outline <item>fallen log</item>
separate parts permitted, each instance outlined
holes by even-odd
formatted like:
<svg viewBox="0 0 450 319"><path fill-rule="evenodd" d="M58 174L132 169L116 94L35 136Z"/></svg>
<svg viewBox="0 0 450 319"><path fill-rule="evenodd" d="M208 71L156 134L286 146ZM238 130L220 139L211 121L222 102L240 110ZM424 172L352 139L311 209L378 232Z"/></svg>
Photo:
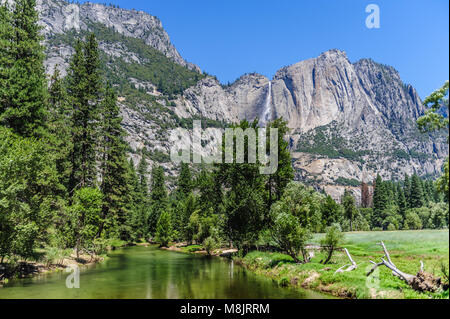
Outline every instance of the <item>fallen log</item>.
<svg viewBox="0 0 450 319"><path fill-rule="evenodd" d="M377 263L371 260L369 261L374 265L365 276L370 276L377 268L384 265L385 266L392 271L392 275L397 277L404 281L414 289L414 290L422 292L428 291L429 292L433 292L437 291L441 289L443 284L441 278L435 276L431 274L424 271L424 265L422 261L420 261L420 267L416 275L409 274L402 271L398 269L396 265L391 261L390 255L384 243L382 241L378 244L382 246L384 253L384 258L381 258L381 261Z"/></svg>
<svg viewBox="0 0 450 319"><path fill-rule="evenodd" d="M343 266L336 270L335 274L338 273L346 272L351 271L357 268L357 266L356 262L355 262L346 248L343 248L344 251L349 259L351 263ZM345 267L349 267L345 269L344 269Z"/></svg>

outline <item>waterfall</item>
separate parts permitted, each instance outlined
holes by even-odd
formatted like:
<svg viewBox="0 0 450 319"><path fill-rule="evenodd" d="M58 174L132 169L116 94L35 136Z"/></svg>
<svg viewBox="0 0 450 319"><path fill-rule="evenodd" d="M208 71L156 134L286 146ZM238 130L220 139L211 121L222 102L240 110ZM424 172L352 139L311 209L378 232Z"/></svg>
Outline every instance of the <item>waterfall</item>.
<svg viewBox="0 0 450 319"><path fill-rule="evenodd" d="M267 122L271 120L272 116L272 110L271 106L272 98L272 94L271 81L269 81L268 86L268 91L267 91L265 103L261 121L261 123L265 125Z"/></svg>

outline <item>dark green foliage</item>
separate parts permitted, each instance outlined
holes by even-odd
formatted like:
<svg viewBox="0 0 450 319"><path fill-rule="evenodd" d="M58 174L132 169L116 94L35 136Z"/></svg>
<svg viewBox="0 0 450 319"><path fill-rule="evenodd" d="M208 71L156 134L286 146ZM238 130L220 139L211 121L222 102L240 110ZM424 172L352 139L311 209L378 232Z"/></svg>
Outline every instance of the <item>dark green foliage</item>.
<svg viewBox="0 0 450 319"><path fill-rule="evenodd" d="M344 235L341 230L339 224L333 224L333 225L326 228L326 233L325 237L321 240L321 245L323 250L327 251L327 256L323 262L323 264L325 264L329 263L332 257L334 252L339 246L343 241L344 237Z"/></svg>
<svg viewBox="0 0 450 319"><path fill-rule="evenodd" d="M119 85L119 91L122 95L129 78L135 78L145 82L150 82L157 86L158 90L170 98L177 94L181 94L186 89L196 84L196 83L205 76L195 71L192 71L174 62L159 51L146 44L142 39L127 37L101 24L90 24L89 26L92 31L100 41L111 44L119 42L127 48L131 52L136 52L143 63L132 62L132 63L125 62L123 58L113 58L105 54L101 55L102 62L105 66L104 69L109 80L114 84ZM69 31L62 35L55 36L50 42L53 45L72 43L75 38L87 36L85 30L78 33L75 31Z"/></svg>
<svg viewBox="0 0 450 319"><path fill-rule="evenodd" d="M30 258L37 242L45 242L48 234L46 230L53 221L57 199L56 194L59 188L57 172L45 142L39 141L34 138L23 138L13 133L11 129L0 126L0 247L0 258L7 257L12 260L17 257Z"/></svg>
<svg viewBox="0 0 450 319"><path fill-rule="evenodd" d="M424 198L421 180L418 176L414 174L412 177L411 181L410 200L410 207L412 208L416 208L421 207L424 203Z"/></svg>
<svg viewBox="0 0 450 319"><path fill-rule="evenodd" d="M343 214L342 209L342 207L329 195L322 201L320 211L321 209L321 214L323 226L323 228L330 226L336 223L340 223Z"/></svg>
<svg viewBox="0 0 450 319"><path fill-rule="evenodd" d="M349 179L342 177L338 177L335 181L336 184L344 186L351 186L356 187L360 185L360 181L359 181L355 179Z"/></svg>
<svg viewBox="0 0 450 319"><path fill-rule="evenodd" d="M172 223L173 227L176 232L176 239L185 240L190 244L194 238L194 231L190 224L189 226L191 216L197 209L197 198L192 192L177 202L176 206L173 210L173 216Z"/></svg>
<svg viewBox="0 0 450 319"><path fill-rule="evenodd" d="M105 98L101 107L102 117L101 130L102 134L101 141L101 190L104 196L104 201L102 209L104 224L102 225L107 237L112 238L119 238L125 240L130 238L130 230L127 226L127 221L130 211L132 202L131 191L131 187L128 181L128 177L129 169L126 157L126 145L123 139L125 134L121 126L120 110L117 104L117 98L113 90L109 87L106 91Z"/></svg>
<svg viewBox="0 0 450 319"><path fill-rule="evenodd" d="M225 219L225 224L224 229L229 240L245 253L250 245L257 239L259 232L263 227L268 215L265 190L265 176L259 173L259 164L255 163L248 163L248 139L246 135L244 143L244 163L228 163L218 165L217 181L225 191L222 206ZM245 120L240 123L239 127L243 130L250 128L257 129L257 121L250 123ZM235 154L233 157L235 162Z"/></svg>
<svg viewBox="0 0 450 319"><path fill-rule="evenodd" d="M166 210L168 202L167 190L165 184L165 180L164 171L161 166L153 166L151 173L151 191L150 195L151 205L151 210L149 215L149 219L148 223L149 231L152 235L156 230L156 225L159 218L162 212Z"/></svg>
<svg viewBox="0 0 450 319"><path fill-rule="evenodd" d="M399 212L404 218L407 207L406 199L404 193L403 189L401 188L400 184L398 184L397 189L397 204L399 208Z"/></svg>
<svg viewBox="0 0 450 319"><path fill-rule="evenodd" d="M42 39L38 23L38 14L35 8L35 0L16 0L11 14L3 5L0 11L1 23L0 42L2 46L0 50L0 124L13 129L18 134L24 136L39 136L44 133L47 96L47 84L43 62L44 58L43 48L40 43Z"/></svg>
<svg viewBox="0 0 450 319"><path fill-rule="evenodd" d="M331 158L344 158L355 161L363 161L362 156L370 154L370 151L364 150L353 150L348 147L346 140L339 135L339 131L335 122L334 122L326 126L321 126L316 128L310 132L301 136L297 146L297 151L325 156Z"/></svg>
<svg viewBox="0 0 450 319"><path fill-rule="evenodd" d="M189 166L189 164L185 163L183 163L182 162L177 185L177 191L176 195L179 200L183 199L189 195L192 191L193 187L193 182Z"/></svg>
<svg viewBox="0 0 450 319"><path fill-rule="evenodd" d="M292 165L292 161L289 149L289 145L285 138L285 136L289 133L289 129L287 126L287 122L280 118L269 123L267 134L267 144L266 149L270 149L269 127L278 129L278 167L275 173L269 175L266 184L269 193L268 208L276 201L280 199L288 183L294 179L294 171Z"/></svg>
<svg viewBox="0 0 450 319"><path fill-rule="evenodd" d="M72 58L68 74L68 93L70 97L69 101L72 111L71 123L72 125L72 140L73 148L70 155L72 168L69 184L70 193L79 187L94 186L97 177L96 164L96 153L98 145L99 108L100 104L99 99L100 93L98 90L99 86L99 67L97 58L98 54L93 46L95 45L95 38L91 37L89 42L85 44L78 41L75 47L75 53Z"/></svg>
<svg viewBox="0 0 450 319"><path fill-rule="evenodd" d="M170 240L171 240L172 236L172 228L170 215L167 211L163 211L160 215L156 226L156 234L155 238L157 242L159 242L161 247L167 247Z"/></svg>
<svg viewBox="0 0 450 319"><path fill-rule="evenodd" d="M272 234L273 238L280 248L287 254L292 257L295 262L300 262L298 255L301 253L303 257L303 262L307 262L306 249L305 249L307 241L311 238L311 232L306 228L301 226L298 218L288 212L285 212L281 205L279 206L276 202L273 207L274 221L273 220Z"/></svg>
<svg viewBox="0 0 450 319"><path fill-rule="evenodd" d="M70 113L68 102L68 97L62 80L60 76L60 72L57 66L56 66L50 82L49 93L49 100L48 129L51 140L50 145L55 162L61 184L65 186L65 191L67 191L71 169L71 164L69 156L72 149Z"/></svg>
<svg viewBox="0 0 450 319"><path fill-rule="evenodd" d="M350 224L350 231L353 231L353 223L358 213L357 208L356 210L355 200L352 194L346 189L343 196L342 200L342 204L344 212L344 216L349 220Z"/></svg>
<svg viewBox="0 0 450 319"><path fill-rule="evenodd" d="M372 222L371 220L372 227L382 227L383 217L383 211L387 208L389 199L388 196L388 191L385 184L382 180L380 175L377 176L374 187L373 206Z"/></svg>
<svg viewBox="0 0 450 319"><path fill-rule="evenodd" d="M69 229L65 229L66 236L72 235L76 250L77 258L79 258L79 253L84 250L91 254L88 249L93 243L95 239L99 236L102 220L101 216L102 212L102 204L103 196L99 189L95 188L81 188L75 192L72 205L69 208Z"/></svg>

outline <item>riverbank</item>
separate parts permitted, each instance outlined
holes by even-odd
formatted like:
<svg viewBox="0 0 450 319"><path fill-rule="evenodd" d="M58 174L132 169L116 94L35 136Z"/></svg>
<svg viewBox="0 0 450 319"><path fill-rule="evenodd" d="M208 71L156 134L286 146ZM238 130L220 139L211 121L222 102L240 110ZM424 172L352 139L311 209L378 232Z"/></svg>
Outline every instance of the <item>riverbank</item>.
<svg viewBox="0 0 450 319"><path fill-rule="evenodd" d="M235 258L236 261L252 272L269 277L276 281L283 286L289 286L302 288L330 294L336 297L358 299L415 299L448 298L448 292L422 293L415 291L397 277L392 276L391 271L385 267L379 267L377 271L369 277L365 276L372 267L370 260L378 262L384 255L382 248L375 244L382 240L389 250L392 259L399 269L407 273L416 274L420 266L420 261L424 261L425 271L444 277L442 266L446 267L448 277L449 251L449 235L448 230L436 231L422 231L365 232L346 233L346 243L342 246L347 248L357 265L355 270L349 272L335 273L338 268L350 263L345 253L341 251L336 252L330 264L324 265L320 263L326 255L318 250L314 250L314 256L308 264L296 264L290 256L278 253L252 251L243 258ZM314 240L318 242L322 235L317 235Z"/></svg>
<svg viewBox="0 0 450 319"><path fill-rule="evenodd" d="M0 264L0 287L4 284L9 282L12 279L21 279L30 277L64 270L69 266L73 265L82 266L87 266L102 262L108 257L105 255L98 256L80 255L78 259L74 253L61 259L56 263L48 263L33 261L18 261L12 265L7 263Z"/></svg>
<svg viewBox="0 0 450 319"><path fill-rule="evenodd" d="M0 287L13 279L21 279L65 270L68 266L75 265L80 267L83 266L88 266L103 262L108 259L107 252L123 247L134 245L146 245L146 243L129 243L119 240L111 240L106 253L99 255L92 255L80 253L78 257L77 257L74 249L60 249L52 247L48 247L44 249L40 249L35 252L37 260L20 260L13 263L8 263L6 259L3 264L0 264Z"/></svg>
<svg viewBox="0 0 450 319"><path fill-rule="evenodd" d="M391 258L398 268L407 273L416 274L420 266L420 261L424 261L424 270L437 276L445 277L442 271L442 267L446 268L448 277L449 259L449 230L422 230L418 231L390 231L354 232L345 234L345 241L342 247L347 249L358 266L354 271L335 273L340 267L350 264L347 255L342 251L336 251L330 263L325 265L319 262L325 259L325 254L318 249L318 243L324 234L316 234L310 246L313 257L308 263L302 264L295 263L291 257L282 253L272 252L251 251L243 258L234 255L232 259L253 273L270 278L275 281L281 286L300 288L327 294L340 298L357 299L417 299L448 298L448 292L422 293L415 291L397 277L392 276L391 271L384 267L380 267L369 277L365 275L374 266L369 260L378 261L385 256L382 247L376 244L383 240L389 251ZM206 252L201 245L194 245L177 244L162 249L181 252L206 255ZM214 250L211 255L222 257L227 248ZM233 250L232 255L237 251Z"/></svg>
<svg viewBox="0 0 450 319"><path fill-rule="evenodd" d="M208 252L204 249L202 245L188 245L185 243L177 243L177 244L169 246L170 247L160 247L160 249L187 253L199 254L204 255L208 255ZM230 258L233 254L237 253L238 250L234 248L229 248L226 247L222 248L215 249L209 253L210 256L225 257Z"/></svg>

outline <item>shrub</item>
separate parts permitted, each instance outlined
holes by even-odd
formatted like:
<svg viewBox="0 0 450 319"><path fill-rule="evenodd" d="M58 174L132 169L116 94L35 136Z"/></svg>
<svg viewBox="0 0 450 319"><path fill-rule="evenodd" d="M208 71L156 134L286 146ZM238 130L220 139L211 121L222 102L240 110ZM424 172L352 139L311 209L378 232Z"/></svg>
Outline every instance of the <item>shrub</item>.
<svg viewBox="0 0 450 319"><path fill-rule="evenodd" d="M217 248L218 248L218 243L216 239L212 236L208 236L203 242L203 246L206 251L208 255L211 255L212 251Z"/></svg>
<svg viewBox="0 0 450 319"><path fill-rule="evenodd" d="M320 242L323 250L327 252L327 256L324 262L322 263L326 264L330 261L335 250L338 246L343 240L344 236L338 223L333 225L327 228L325 237Z"/></svg>
<svg viewBox="0 0 450 319"><path fill-rule="evenodd" d="M404 229L415 230L422 229L422 222L420 218L414 211L410 210L408 210L405 215L405 218L403 227Z"/></svg>
<svg viewBox="0 0 450 319"><path fill-rule="evenodd" d="M284 252L293 258L295 262L299 262L298 255L300 251L302 253L304 262L307 261L305 248L306 242L312 236L307 228L301 227L298 218L289 213L281 212L276 216L274 220L274 224L272 228L272 235L275 241ZM277 203L273 205L277 205Z"/></svg>

